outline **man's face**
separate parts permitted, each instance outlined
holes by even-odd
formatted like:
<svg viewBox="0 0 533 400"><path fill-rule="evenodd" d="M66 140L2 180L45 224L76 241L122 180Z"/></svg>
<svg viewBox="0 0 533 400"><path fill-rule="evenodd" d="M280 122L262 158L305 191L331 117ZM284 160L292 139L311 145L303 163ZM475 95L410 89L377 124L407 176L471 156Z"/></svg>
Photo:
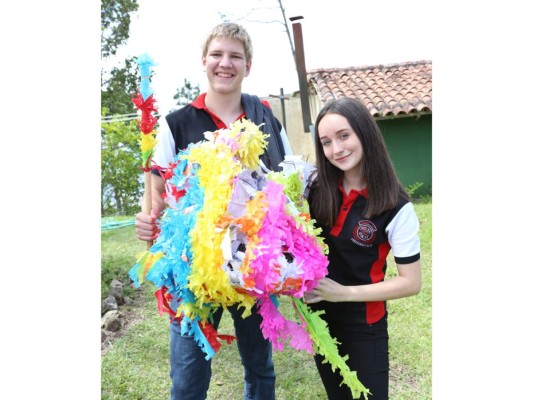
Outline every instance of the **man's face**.
<svg viewBox="0 0 533 400"><path fill-rule="evenodd" d="M202 57L202 62L205 68L209 83L210 89L220 93L228 94L235 92L240 93L243 79L249 74L251 66L251 60L246 60L243 45L239 40L220 37L213 39L209 45L208 50L205 57Z"/></svg>

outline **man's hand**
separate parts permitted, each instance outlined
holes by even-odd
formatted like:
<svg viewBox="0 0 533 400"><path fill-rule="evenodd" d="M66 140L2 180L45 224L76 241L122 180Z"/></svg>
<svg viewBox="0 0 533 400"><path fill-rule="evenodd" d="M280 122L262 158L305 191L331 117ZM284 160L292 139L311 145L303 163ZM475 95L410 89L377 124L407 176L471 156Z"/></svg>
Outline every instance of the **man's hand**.
<svg viewBox="0 0 533 400"><path fill-rule="evenodd" d="M159 206L155 205L152 209L150 215L142 211L136 214L135 227L137 238L144 241L153 241L156 239L157 227L155 223L161 212Z"/></svg>

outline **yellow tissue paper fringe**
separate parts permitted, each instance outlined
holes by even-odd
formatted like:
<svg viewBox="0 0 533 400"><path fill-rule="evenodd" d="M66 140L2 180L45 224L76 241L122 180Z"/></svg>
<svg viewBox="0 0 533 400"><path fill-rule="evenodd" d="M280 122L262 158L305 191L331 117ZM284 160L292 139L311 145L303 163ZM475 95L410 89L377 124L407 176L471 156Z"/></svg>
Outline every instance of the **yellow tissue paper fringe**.
<svg viewBox="0 0 533 400"><path fill-rule="evenodd" d="M226 213L232 194L233 177L242 171L241 167L233 161L233 155L227 145L212 142L207 145L192 148L188 157L189 161L200 164L202 168L198 170L199 185L204 189L204 208L198 213L195 226L191 232L191 249L193 254L189 279L189 288L196 298L198 307L205 303L215 302L223 305L231 305L235 303L242 303L246 310L243 316L249 314L254 304L254 298L244 293L237 292L231 285L227 275L220 264L223 259L221 244L225 231L217 228L216 224Z"/></svg>
<svg viewBox="0 0 533 400"><path fill-rule="evenodd" d="M250 121L245 119L233 122L230 133L238 139L239 147L237 154L242 164L243 168L254 170L259 167L259 156L264 153L267 146L267 139L269 135L262 132L257 125Z"/></svg>
<svg viewBox="0 0 533 400"><path fill-rule="evenodd" d="M151 133L147 134L142 134L141 140L140 141L141 151L143 152L152 150L157 142L155 139L154 134L155 136L156 131L152 131Z"/></svg>

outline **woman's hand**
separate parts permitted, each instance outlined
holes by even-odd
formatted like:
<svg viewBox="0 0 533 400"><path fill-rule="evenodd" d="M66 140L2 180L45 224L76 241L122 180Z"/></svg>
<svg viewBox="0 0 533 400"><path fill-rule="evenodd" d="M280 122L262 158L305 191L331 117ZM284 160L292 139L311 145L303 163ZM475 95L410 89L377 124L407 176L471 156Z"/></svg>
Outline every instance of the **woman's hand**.
<svg viewBox="0 0 533 400"><path fill-rule="evenodd" d="M380 282L369 284L354 286L344 286L329 278L324 278L320 280L315 288L303 296L308 304L316 303L320 301L339 302L357 302L384 301L406 297L418 294L421 288L421 272L420 259L410 264L401 264L397 265L398 271L398 275Z"/></svg>
<svg viewBox="0 0 533 400"><path fill-rule="evenodd" d="M311 291L305 294L304 297L306 303L310 304L319 302L324 300L331 302L337 302L346 301L345 295L347 287L340 284L333 280L329 278L322 278L318 283L316 287Z"/></svg>

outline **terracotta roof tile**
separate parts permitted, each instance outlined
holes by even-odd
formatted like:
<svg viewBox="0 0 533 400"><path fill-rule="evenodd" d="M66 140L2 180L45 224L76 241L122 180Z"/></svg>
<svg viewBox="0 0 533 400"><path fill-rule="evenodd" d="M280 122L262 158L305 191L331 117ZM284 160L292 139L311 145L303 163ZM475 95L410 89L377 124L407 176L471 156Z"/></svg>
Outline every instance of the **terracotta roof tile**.
<svg viewBox="0 0 533 400"><path fill-rule="evenodd" d="M432 61L421 61L372 66L320 69L311 70L307 74L308 81L315 90L322 103L341 97L353 97L358 99L366 105L374 117L388 117L426 112L432 112Z"/></svg>

